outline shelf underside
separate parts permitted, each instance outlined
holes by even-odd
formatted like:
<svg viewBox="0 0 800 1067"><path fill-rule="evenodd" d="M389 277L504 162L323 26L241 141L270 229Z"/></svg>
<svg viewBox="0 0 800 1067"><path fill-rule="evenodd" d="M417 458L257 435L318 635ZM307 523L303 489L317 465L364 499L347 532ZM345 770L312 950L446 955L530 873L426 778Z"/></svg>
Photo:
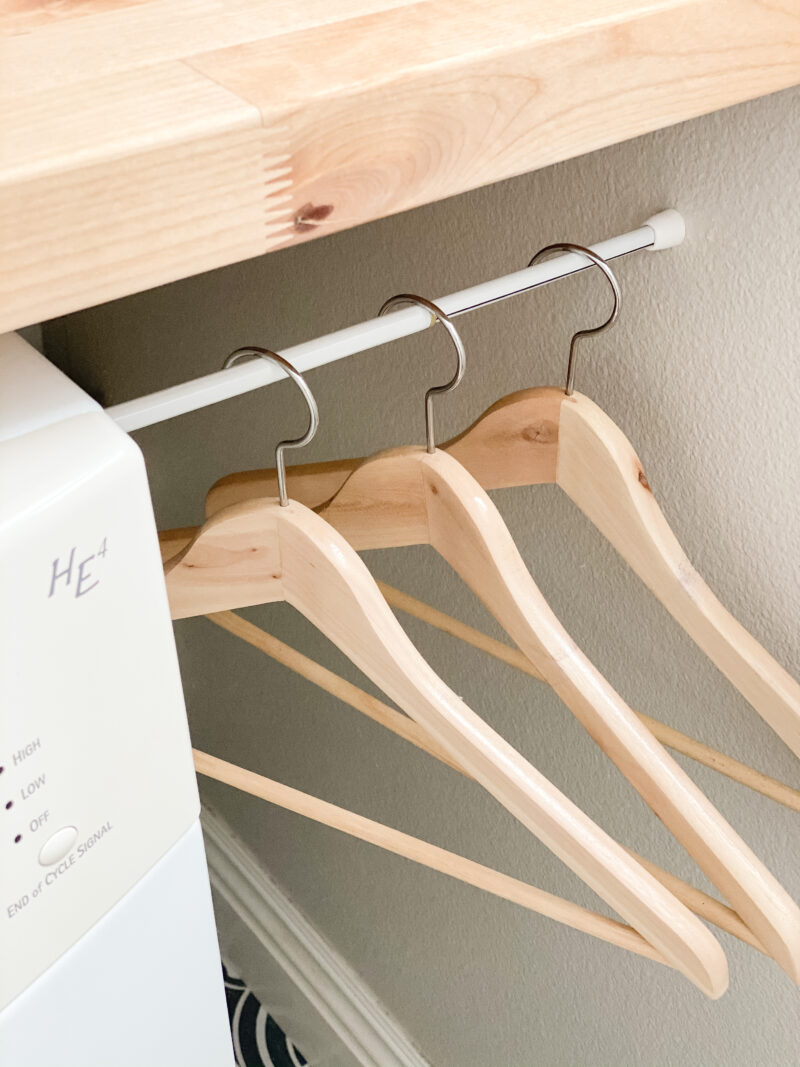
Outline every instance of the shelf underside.
<svg viewBox="0 0 800 1067"><path fill-rule="evenodd" d="M12 329L349 227L543 166L800 82L800 7L792 0L769 4L752 0L568 0L526 3L521 0L304 0L77 0L69 4L33 0L12 0L4 9L0 47L0 330Z"/></svg>

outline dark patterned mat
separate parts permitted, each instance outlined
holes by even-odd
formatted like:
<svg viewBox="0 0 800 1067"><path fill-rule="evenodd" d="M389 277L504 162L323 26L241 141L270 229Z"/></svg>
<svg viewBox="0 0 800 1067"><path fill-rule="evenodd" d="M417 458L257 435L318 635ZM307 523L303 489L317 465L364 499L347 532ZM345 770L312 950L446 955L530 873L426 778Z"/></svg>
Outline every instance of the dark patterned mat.
<svg viewBox="0 0 800 1067"><path fill-rule="evenodd" d="M308 1062L242 979L232 976L223 964L224 981L227 1003L237 1067L304 1067Z"/></svg>

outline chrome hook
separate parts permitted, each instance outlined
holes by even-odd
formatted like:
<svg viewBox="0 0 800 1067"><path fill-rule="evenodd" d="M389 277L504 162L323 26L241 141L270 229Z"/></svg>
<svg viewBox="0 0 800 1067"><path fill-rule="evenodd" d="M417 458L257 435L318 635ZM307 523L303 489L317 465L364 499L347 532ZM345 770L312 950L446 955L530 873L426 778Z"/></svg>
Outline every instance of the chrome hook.
<svg viewBox="0 0 800 1067"><path fill-rule="evenodd" d="M248 346L236 350L224 360L223 369L228 369L240 360L249 357L258 357L280 366L295 383L301 391L309 409L309 423L306 432L299 438L281 441L276 448L275 454L280 506L287 506L289 501L286 488L286 476L284 450L291 448L299 448L310 442L316 434L319 423L318 407L310 388L302 375L283 357L272 351L255 346Z"/></svg>
<svg viewBox="0 0 800 1067"><path fill-rule="evenodd" d="M411 294L398 294L385 302L379 312L379 317L393 308L403 304L412 304L422 307L433 316L434 322L438 321L447 331L456 349L457 357L457 369L452 379L444 385L429 388L425 395L426 441L427 453L433 453L436 449L433 426L433 399L435 395L447 393L453 390L462 380L465 368L466 353L462 340L451 319L434 303L422 297Z"/></svg>
<svg viewBox="0 0 800 1067"><path fill-rule="evenodd" d="M577 343L581 338L599 334L612 326L617 319L621 301L621 292L617 279L606 261L590 249L586 247L570 243L555 243L542 248L531 260L527 266L532 266L543 256L550 252L557 251L573 252L582 255L590 260L600 268L610 283L614 296L614 304L611 314L605 322L595 328L579 331L573 335L570 344L570 348L567 379L565 389L566 396L572 395L573 391L575 372L575 356Z"/></svg>

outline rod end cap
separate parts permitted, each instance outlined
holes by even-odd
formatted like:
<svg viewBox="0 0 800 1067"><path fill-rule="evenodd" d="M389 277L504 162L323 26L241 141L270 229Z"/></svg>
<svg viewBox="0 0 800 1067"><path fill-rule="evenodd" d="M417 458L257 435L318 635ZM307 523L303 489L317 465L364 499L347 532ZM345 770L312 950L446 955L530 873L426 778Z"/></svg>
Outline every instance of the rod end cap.
<svg viewBox="0 0 800 1067"><path fill-rule="evenodd" d="M654 234L654 241L649 250L654 251L677 246L683 242L686 230L685 221L681 213L674 209L666 209L651 216L643 223L652 229Z"/></svg>

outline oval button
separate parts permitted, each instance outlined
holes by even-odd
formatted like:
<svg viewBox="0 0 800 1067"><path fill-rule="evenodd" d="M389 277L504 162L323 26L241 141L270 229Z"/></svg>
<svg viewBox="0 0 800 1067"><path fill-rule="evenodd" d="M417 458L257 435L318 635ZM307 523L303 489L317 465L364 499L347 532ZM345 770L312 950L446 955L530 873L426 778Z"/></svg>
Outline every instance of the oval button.
<svg viewBox="0 0 800 1067"><path fill-rule="evenodd" d="M38 858L40 864L44 866L51 866L63 858L69 851L77 839L78 831L75 826L68 826L59 830L47 840L40 850Z"/></svg>

